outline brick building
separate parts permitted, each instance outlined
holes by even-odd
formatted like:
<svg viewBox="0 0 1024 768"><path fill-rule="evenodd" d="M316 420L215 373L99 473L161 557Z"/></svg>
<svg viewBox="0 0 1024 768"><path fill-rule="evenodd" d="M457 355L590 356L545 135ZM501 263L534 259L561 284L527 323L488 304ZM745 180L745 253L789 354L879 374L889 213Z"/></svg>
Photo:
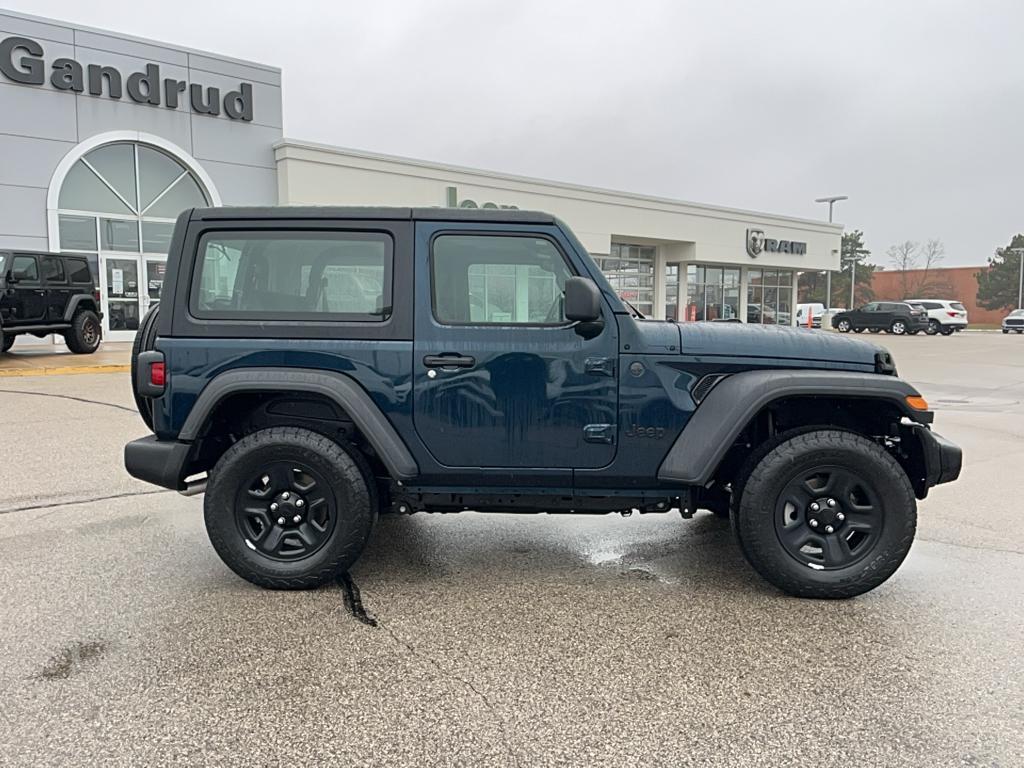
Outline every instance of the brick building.
<svg viewBox="0 0 1024 768"><path fill-rule="evenodd" d="M970 324L999 324L1007 312L1003 310L986 310L977 305L978 282L976 275L984 266L931 269L926 274L924 270L908 270L904 271L884 270L876 271L873 276L872 287L876 300L899 300L905 298L940 298L960 301L967 308Z"/></svg>

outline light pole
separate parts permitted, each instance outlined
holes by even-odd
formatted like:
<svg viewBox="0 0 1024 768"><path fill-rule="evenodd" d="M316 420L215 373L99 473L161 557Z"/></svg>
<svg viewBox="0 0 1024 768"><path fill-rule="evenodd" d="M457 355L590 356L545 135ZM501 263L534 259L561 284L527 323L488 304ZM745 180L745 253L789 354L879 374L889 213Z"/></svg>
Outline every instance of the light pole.
<svg viewBox="0 0 1024 768"><path fill-rule="evenodd" d="M1007 250L1018 254L1020 261L1020 277L1017 307L1017 309L1024 308L1024 247L1017 247L1015 248L1010 248Z"/></svg>
<svg viewBox="0 0 1024 768"><path fill-rule="evenodd" d="M828 203L829 209L829 223L833 223L833 207L835 202L847 200L849 196L831 196L815 199L815 202L822 203ZM825 306L826 310L830 309L831 289L831 270L826 270L826 289ZM850 309L854 308L851 305Z"/></svg>

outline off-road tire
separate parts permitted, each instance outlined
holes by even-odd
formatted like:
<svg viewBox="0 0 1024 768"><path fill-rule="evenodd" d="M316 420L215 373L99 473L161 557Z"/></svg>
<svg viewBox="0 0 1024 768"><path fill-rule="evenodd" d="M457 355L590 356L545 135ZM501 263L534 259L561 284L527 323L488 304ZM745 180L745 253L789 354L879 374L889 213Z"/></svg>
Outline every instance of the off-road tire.
<svg viewBox="0 0 1024 768"><path fill-rule="evenodd" d="M856 433L829 429L817 429L783 440L766 452L738 488L739 497L734 512L734 527L744 556L763 578L790 595L809 598L839 599L857 596L880 585L895 572L910 550L916 528L916 500L908 478L896 460L879 445ZM775 519L780 496L788 483L800 473L812 471L819 466L840 466L857 473L864 482L870 483L881 502L881 530L876 540L862 558L848 566L836 569L816 570L797 560L783 547L776 530Z"/></svg>
<svg viewBox="0 0 1024 768"><path fill-rule="evenodd" d="M153 431L154 425L152 399L141 397L136 388L136 378L139 355L143 352L153 350L157 334L157 321L160 306L156 305L149 310L143 318L134 338L131 352L130 365L131 382L134 400L141 417L148 428Z"/></svg>
<svg viewBox="0 0 1024 768"><path fill-rule="evenodd" d="M65 343L72 353L79 354L92 354L98 349L102 335L100 319L96 313L91 310L80 310L73 316L71 329L64 334Z"/></svg>
<svg viewBox="0 0 1024 768"><path fill-rule="evenodd" d="M378 506L377 493L367 464L357 450L343 447L324 435L297 427L273 427L250 433L228 449L209 474L204 503L204 517L211 544L226 565L238 575L256 585L271 589L311 589L332 581L351 567L364 549L376 521ZM285 561L275 560L249 547L245 536L236 524L235 511L236 495L266 461L296 461L312 467L325 478L335 505L335 522L329 538L316 551L300 559Z"/></svg>

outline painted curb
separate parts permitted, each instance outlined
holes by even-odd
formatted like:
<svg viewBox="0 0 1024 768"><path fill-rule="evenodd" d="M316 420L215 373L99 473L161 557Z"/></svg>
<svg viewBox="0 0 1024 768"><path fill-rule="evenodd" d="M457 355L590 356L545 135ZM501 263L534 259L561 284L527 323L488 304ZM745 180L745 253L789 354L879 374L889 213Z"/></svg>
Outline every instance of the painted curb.
<svg viewBox="0 0 1024 768"><path fill-rule="evenodd" d="M130 372L130 364L112 364L110 365L84 366L69 366L42 368L22 368L0 369L0 377L23 377L57 375L124 373Z"/></svg>

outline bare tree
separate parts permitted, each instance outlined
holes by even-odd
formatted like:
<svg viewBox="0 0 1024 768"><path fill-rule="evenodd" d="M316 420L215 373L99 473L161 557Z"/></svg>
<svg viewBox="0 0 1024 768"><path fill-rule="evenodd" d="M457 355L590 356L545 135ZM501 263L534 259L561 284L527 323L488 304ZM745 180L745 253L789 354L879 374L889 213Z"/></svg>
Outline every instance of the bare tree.
<svg viewBox="0 0 1024 768"><path fill-rule="evenodd" d="M939 293L948 291L948 282L940 279L936 280L933 272L943 260L945 255L944 243L937 239L930 239L920 248L920 253L923 264L914 292L918 297L925 297L929 293Z"/></svg>
<svg viewBox="0 0 1024 768"><path fill-rule="evenodd" d="M887 251L887 255L895 270L901 273L902 298L907 298L910 293L910 277L907 271L917 269L920 262L919 246L917 242L908 240L892 246Z"/></svg>

